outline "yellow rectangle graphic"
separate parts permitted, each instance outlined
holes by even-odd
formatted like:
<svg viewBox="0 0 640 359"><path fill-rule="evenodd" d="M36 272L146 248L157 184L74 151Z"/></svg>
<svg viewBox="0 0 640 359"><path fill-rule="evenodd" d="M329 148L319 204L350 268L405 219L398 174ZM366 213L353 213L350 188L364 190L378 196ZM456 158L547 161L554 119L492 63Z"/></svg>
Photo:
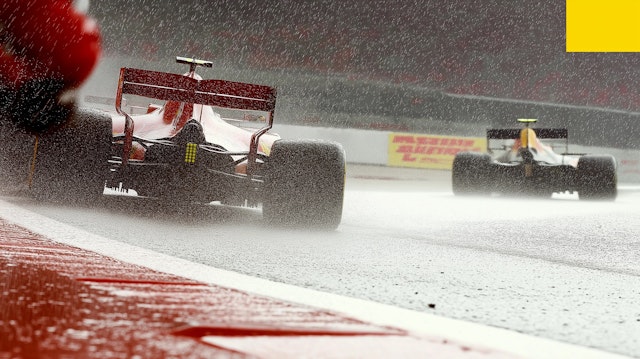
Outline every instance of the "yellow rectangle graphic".
<svg viewBox="0 0 640 359"><path fill-rule="evenodd" d="M436 169L451 169L453 160L458 152L465 151L471 151L482 152L486 151L486 138L446 136L433 135L425 134L396 133L389 134L388 153L388 166L399 167L427 168Z"/></svg>
<svg viewBox="0 0 640 359"><path fill-rule="evenodd" d="M566 52L640 52L640 0L566 0Z"/></svg>

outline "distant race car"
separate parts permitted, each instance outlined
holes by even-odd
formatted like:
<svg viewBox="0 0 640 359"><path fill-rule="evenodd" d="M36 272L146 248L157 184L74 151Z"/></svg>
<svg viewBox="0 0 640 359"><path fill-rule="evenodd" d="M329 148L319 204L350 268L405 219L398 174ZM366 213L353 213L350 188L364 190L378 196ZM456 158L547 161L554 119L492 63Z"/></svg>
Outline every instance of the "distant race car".
<svg viewBox="0 0 640 359"><path fill-rule="evenodd" d="M461 152L455 156L452 169L452 188L455 195L486 195L494 193L550 196L555 192L577 192L580 199L615 200L617 193L616 159L609 155L568 154L568 130L563 128L530 128L531 124L537 121L533 119L521 119L517 120L525 125L522 129L487 129L487 153L473 152ZM541 142L541 139L564 139L565 154L556 154L552 147ZM499 147L491 147L494 140L510 141L510 144ZM493 157L495 151L502 152Z"/></svg>
<svg viewBox="0 0 640 359"><path fill-rule="evenodd" d="M55 131L38 136L21 134L9 124L3 124L0 140L6 140L14 144L4 148L19 179L23 174L31 194L43 199L78 199L91 200L103 195L105 187L121 191L135 190L138 195L157 198L172 203L207 203L218 201L223 204L245 206L262 206L263 217L270 223L328 229L336 228L341 221L345 176L345 156L343 148L338 143L318 140L285 140L271 133L276 99L276 89L268 86L220 80L203 80L195 71L197 66L212 67L212 62L178 57L177 61L191 66L189 72L184 75L129 68L121 68L116 99L116 113L108 114L99 111L77 110L71 121ZM132 105L127 112L125 96L156 101L137 115Z"/></svg>

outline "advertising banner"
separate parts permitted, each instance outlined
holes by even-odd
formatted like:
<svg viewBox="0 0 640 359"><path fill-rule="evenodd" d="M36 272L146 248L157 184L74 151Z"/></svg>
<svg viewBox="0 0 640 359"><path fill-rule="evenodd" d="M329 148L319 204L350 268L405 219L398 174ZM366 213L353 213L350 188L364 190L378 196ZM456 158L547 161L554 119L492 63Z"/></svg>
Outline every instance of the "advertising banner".
<svg viewBox="0 0 640 359"><path fill-rule="evenodd" d="M467 151L486 152L486 138L464 137L445 136L422 134L398 133L389 133L388 158L388 166L439 169L451 169L454 157L458 152Z"/></svg>

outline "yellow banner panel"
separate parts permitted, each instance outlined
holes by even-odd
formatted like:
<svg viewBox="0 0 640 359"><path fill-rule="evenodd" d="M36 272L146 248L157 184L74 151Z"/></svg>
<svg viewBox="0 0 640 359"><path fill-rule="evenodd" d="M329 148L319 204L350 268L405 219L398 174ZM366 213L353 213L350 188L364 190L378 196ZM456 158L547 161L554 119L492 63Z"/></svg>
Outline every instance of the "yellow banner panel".
<svg viewBox="0 0 640 359"><path fill-rule="evenodd" d="M640 52L640 0L566 0L566 52Z"/></svg>
<svg viewBox="0 0 640 359"><path fill-rule="evenodd" d="M486 152L486 138L464 137L444 136L421 134L399 133L392 133L389 135L388 156L388 166L439 169L451 169L454 157L458 152L467 151Z"/></svg>

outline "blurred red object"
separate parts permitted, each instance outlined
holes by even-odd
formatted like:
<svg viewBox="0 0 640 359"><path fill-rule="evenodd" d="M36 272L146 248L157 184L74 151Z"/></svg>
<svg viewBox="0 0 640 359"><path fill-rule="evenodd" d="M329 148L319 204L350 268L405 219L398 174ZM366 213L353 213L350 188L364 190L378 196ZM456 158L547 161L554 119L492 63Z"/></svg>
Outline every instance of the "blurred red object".
<svg viewBox="0 0 640 359"><path fill-rule="evenodd" d="M55 79L63 82L65 90L78 87L88 78L98 61L101 53L101 39L97 24L94 20L75 8L70 0L4 0L0 5L0 85L12 89L18 89L26 82L33 79Z"/></svg>

